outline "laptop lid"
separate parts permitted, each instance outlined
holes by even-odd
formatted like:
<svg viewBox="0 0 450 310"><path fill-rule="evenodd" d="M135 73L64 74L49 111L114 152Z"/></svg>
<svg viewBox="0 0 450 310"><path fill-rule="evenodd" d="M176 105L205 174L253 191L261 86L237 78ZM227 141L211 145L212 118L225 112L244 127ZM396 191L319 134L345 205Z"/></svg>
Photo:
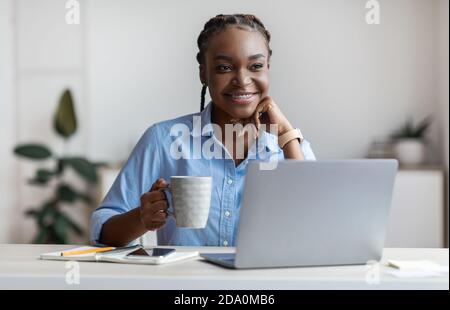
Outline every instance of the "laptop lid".
<svg viewBox="0 0 450 310"><path fill-rule="evenodd" d="M237 268L336 265L351 264L364 264L372 260L379 260L382 254L395 177L398 165L396 160L360 159L362 160L306 161L287 160L279 162L274 170L261 170L258 162L251 162L248 167L239 226L235 264Z"/></svg>

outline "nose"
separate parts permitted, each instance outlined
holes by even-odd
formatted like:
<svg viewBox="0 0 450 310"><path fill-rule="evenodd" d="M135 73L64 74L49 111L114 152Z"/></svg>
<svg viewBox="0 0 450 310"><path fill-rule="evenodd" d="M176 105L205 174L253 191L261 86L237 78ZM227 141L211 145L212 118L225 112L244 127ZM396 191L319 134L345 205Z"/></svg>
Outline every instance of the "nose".
<svg viewBox="0 0 450 310"><path fill-rule="evenodd" d="M239 70L232 80L232 84L235 86L245 86L251 83L252 82L251 77L246 74L245 70Z"/></svg>

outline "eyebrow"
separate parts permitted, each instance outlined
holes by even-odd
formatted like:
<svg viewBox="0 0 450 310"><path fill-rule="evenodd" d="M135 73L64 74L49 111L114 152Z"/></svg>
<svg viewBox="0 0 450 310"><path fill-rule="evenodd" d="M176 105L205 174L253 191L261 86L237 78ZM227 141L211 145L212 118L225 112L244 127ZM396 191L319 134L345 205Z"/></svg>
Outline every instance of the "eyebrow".
<svg viewBox="0 0 450 310"><path fill-rule="evenodd" d="M214 60L224 60L231 61L234 59L230 56L222 54L218 54L218 55L214 57ZM252 60L260 58L264 58L266 57L262 54L256 54L251 56L250 57L249 55L248 60Z"/></svg>

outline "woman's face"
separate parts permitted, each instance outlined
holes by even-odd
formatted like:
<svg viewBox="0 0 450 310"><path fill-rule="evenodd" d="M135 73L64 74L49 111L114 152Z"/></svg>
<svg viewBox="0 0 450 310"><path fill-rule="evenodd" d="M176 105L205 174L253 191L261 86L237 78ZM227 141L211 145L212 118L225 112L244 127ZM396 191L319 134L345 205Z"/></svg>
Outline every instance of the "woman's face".
<svg viewBox="0 0 450 310"><path fill-rule="evenodd" d="M268 95L269 87L269 54L265 39L261 33L247 28L243 29L235 26L229 26L218 34L212 36L209 40L205 56L205 65L200 65L200 77L201 81L207 84L212 100L217 108L226 113L229 119L245 119L252 116L259 102Z"/></svg>

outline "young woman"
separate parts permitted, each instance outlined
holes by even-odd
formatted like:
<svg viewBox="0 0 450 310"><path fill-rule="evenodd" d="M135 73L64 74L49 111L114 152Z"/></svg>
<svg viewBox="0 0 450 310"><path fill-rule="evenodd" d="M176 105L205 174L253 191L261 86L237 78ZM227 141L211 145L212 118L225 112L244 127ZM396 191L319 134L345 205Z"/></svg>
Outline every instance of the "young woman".
<svg viewBox="0 0 450 310"><path fill-rule="evenodd" d="M106 197L92 216L91 241L95 244L125 246L150 230L157 230L158 244L163 245L220 246L235 246L246 166L250 160L280 159L315 159L309 144L293 126L272 98L268 96L270 59L272 52L269 46L270 34L259 19L252 15L237 14L233 15L218 15L207 22L197 41L199 50L197 57L200 79L203 86L201 94L201 112L158 123L149 127L139 141ZM177 228L173 217L167 215L168 202L164 193L157 190L168 185L167 181L172 175L211 176L213 181L211 204L207 226L203 229ZM182 141L180 147L191 148L195 139L203 145L209 138L224 157L206 158L202 155L197 159L186 157L174 158L172 146L177 137L169 135L174 126L180 124L189 129L190 136ZM257 129L265 125L274 125L270 132L261 130L255 135L254 143L249 142L250 131L230 136L225 134L227 125L236 124L253 124ZM207 88L213 100L204 108L205 95ZM201 125L201 131L195 130L197 125ZM239 146L243 147L243 152L239 153Z"/></svg>

